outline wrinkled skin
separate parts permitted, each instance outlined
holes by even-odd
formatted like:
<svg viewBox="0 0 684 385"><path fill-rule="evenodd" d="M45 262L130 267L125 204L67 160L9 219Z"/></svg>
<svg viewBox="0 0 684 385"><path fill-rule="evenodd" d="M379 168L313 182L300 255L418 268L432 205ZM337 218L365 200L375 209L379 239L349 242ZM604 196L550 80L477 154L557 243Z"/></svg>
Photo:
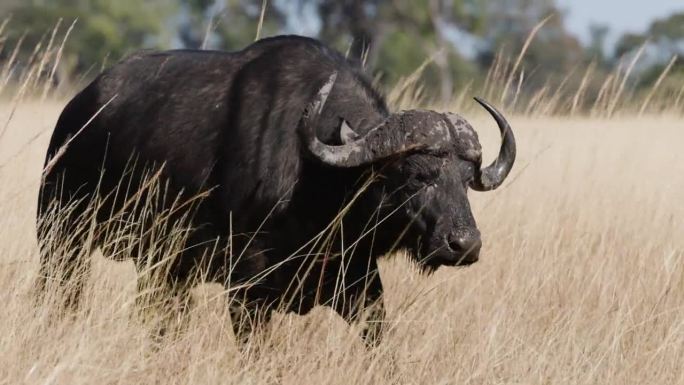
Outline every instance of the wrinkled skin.
<svg viewBox="0 0 684 385"><path fill-rule="evenodd" d="M406 223L410 223L412 231L404 243L421 265L429 270L433 270L442 265L466 265L478 261L480 236L471 211L467 196L468 183L473 177L475 166L473 162L459 158L457 154L450 153L441 155L422 154L412 155L390 166L387 172L389 181L406 180L405 187L397 186L387 186L397 191L392 198L393 206L399 206L403 202L407 202L400 211Z"/></svg>
<svg viewBox="0 0 684 385"><path fill-rule="evenodd" d="M404 130L408 132L399 136L411 135L412 127L421 132L429 131L430 126L440 126L446 129L447 141L430 149L408 153L385 162L379 172L383 176L371 189L382 190L377 202L387 199L395 217L391 222L396 222L394 234L403 234L396 244L409 250L421 267L430 272L442 265L468 265L478 260L481 243L480 236L468 202L467 192L481 166L481 149L476 132L462 117L450 113L446 114L423 110L401 111L396 131Z"/></svg>

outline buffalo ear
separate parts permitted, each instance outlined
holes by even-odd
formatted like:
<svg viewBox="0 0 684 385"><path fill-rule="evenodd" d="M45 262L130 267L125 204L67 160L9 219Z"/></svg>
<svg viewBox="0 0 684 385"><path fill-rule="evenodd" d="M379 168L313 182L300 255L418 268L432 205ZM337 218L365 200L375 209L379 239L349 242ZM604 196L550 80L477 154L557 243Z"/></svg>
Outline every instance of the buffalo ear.
<svg viewBox="0 0 684 385"><path fill-rule="evenodd" d="M360 136L352 129L346 120L342 119L342 122L340 128L339 134L340 136L340 140L342 144L348 144L355 141L359 139Z"/></svg>

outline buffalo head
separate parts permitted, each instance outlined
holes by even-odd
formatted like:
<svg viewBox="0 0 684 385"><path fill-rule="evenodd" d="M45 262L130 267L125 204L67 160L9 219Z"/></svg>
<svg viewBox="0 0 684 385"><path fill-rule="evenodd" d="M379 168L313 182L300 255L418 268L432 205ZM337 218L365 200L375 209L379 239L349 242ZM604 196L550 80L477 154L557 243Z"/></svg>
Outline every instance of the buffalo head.
<svg viewBox="0 0 684 385"><path fill-rule="evenodd" d="M486 191L495 189L501 185L511 170L516 157L516 146L511 127L499 111L482 99L474 98L495 120L501 132L502 142L498 157L491 165L482 168L482 151L477 134L471 125L457 114L422 110L403 111L389 115L385 121L361 136L344 122L339 130L343 145L329 145L320 141L315 134L315 124L336 78L334 73L306 109L300 127L300 135L309 153L328 166L347 168L381 164L383 177L380 183L384 192L389 192L389 206L395 208L394 216L406 225L400 245L409 249L426 269L433 269L441 265L467 265L477 261L482 242L467 197L467 190Z"/></svg>

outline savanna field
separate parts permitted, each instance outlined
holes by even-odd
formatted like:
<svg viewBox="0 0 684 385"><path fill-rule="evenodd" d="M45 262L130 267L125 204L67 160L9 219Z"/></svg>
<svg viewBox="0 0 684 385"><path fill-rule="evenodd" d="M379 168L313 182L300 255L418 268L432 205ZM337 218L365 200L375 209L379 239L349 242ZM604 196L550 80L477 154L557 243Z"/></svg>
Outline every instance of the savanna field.
<svg viewBox="0 0 684 385"><path fill-rule="evenodd" d="M508 116L518 140L518 161L504 187L491 193L470 192L470 201L484 239L480 262L468 268L441 268L432 275L423 275L402 255L389 256L380 267L386 291L388 333L378 349L367 351L354 329L327 308L318 308L305 317L278 314L260 347L241 352L235 343L221 287L204 284L195 289L187 327L179 334L153 340L151 327L135 316L136 279L133 263L107 260L96 253L81 308L72 316L54 322L47 309L33 301L32 290L37 273L38 255L34 217L43 159L52 128L67 99L49 98L0 101L0 383L7 384L324 384L684 384L684 151L684 126L680 115L638 114L623 110L612 117L552 117ZM463 112L479 132L487 160L495 156L499 144L498 131L490 118L474 109Z"/></svg>

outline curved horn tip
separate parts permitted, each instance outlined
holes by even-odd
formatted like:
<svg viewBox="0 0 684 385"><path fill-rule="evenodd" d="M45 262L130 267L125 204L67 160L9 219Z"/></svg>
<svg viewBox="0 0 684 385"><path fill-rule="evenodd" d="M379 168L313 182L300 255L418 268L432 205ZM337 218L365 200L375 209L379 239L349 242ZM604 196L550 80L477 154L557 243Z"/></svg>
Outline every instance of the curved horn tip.
<svg viewBox="0 0 684 385"><path fill-rule="evenodd" d="M495 110L495 108L488 102L482 98L478 97L474 97L473 99L479 104L483 107L489 111Z"/></svg>
<svg viewBox="0 0 684 385"><path fill-rule="evenodd" d="M499 111L483 99L477 97L473 98L484 108L490 113L497 123L502 137L502 143L497 158L491 165L480 171L480 175L476 178L472 187L478 191L487 191L495 189L501 185L510 172L515 161L516 153L516 145L514 136L511 127Z"/></svg>

